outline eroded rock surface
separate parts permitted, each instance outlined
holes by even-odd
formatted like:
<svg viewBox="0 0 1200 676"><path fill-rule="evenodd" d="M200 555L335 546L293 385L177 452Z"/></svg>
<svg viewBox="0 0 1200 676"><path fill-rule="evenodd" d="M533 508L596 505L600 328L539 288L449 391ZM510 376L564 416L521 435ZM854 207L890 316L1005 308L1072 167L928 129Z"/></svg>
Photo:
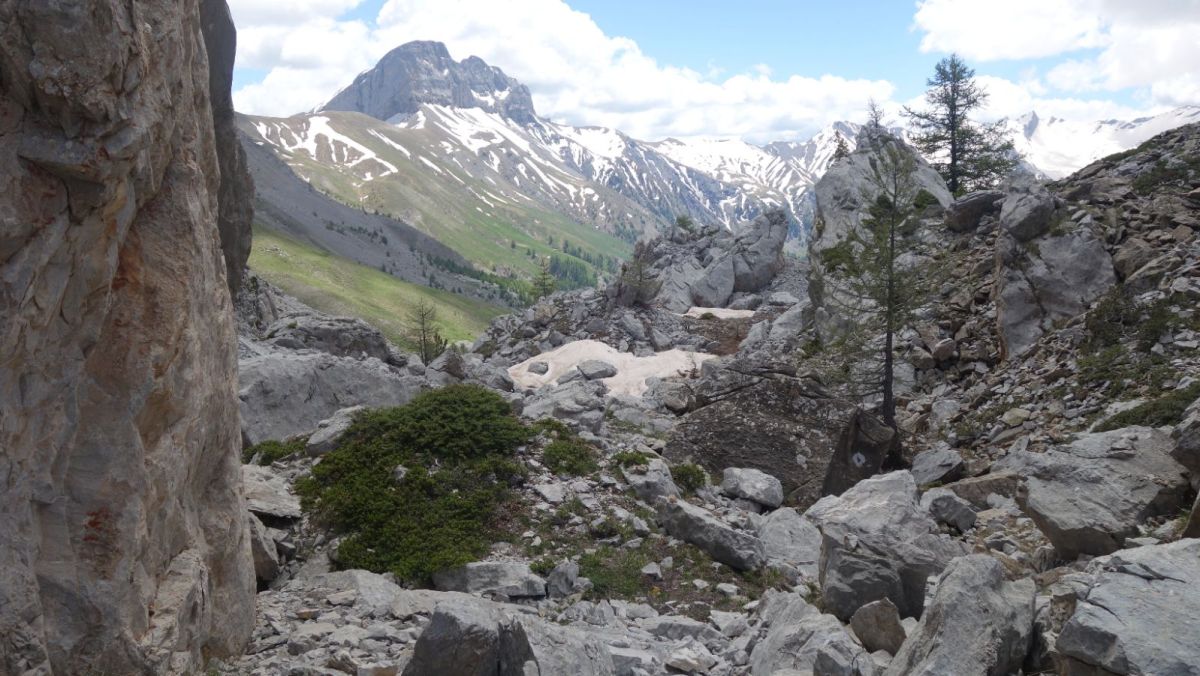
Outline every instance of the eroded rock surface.
<svg viewBox="0 0 1200 676"><path fill-rule="evenodd" d="M206 657L240 653L253 624L254 568L240 490L235 336L229 283L236 280L248 249L250 210L228 121L234 33L222 0L9 3L0 8L0 288L0 409L0 475L7 477L0 498L0 673L198 673Z"/></svg>

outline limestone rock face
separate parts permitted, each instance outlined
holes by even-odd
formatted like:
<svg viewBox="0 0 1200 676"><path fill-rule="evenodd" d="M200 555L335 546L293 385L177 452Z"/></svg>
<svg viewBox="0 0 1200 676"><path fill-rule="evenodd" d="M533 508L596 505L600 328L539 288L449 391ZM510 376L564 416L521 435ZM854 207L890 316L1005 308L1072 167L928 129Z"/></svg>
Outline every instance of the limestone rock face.
<svg viewBox="0 0 1200 676"><path fill-rule="evenodd" d="M0 638L0 673L198 673L205 657L239 653L253 623L254 568L240 489L235 338L226 260L235 277L249 233L245 186L236 186L236 159L224 153L236 144L215 121L227 104L234 37L223 0L70 2L50 1L0 4L0 318L0 477ZM221 246L229 234L228 257Z"/></svg>
<svg viewBox="0 0 1200 676"><path fill-rule="evenodd" d="M919 625L896 655L884 676L959 674L963 676L983 676L1018 673L1027 654L1033 632L1035 586L1032 580L1005 581L1003 565L988 555L976 554L954 560L939 579L937 591L926 609Z"/></svg>
<svg viewBox="0 0 1200 676"><path fill-rule="evenodd" d="M1030 349L1044 333L1058 322L1078 316L1117 282L1112 260L1099 236L1087 226L1079 226L1076 230L1059 234L1053 233L1025 242L1012 235L1004 234L998 238L996 246L996 284L997 322L1005 357L1020 356Z"/></svg>

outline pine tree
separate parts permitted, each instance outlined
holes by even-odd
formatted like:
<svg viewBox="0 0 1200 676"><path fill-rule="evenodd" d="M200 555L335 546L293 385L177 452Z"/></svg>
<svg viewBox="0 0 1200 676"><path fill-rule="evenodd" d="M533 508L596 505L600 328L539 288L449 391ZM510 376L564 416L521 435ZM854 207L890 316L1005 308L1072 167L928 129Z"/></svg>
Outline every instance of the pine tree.
<svg viewBox="0 0 1200 676"><path fill-rule="evenodd" d="M549 258L542 258L539 264L539 271L533 282L534 291L536 298L542 298L550 295L555 291L556 285L555 279L551 272Z"/></svg>
<svg viewBox="0 0 1200 676"><path fill-rule="evenodd" d="M406 333L409 340L417 347L419 355L423 363L428 365L446 350L448 342L441 334L437 324L437 315L436 308L429 302L421 299L416 306L409 310L406 319Z"/></svg>
<svg viewBox="0 0 1200 676"><path fill-rule="evenodd" d="M826 357L829 377L847 387L853 396L864 398L881 397L880 413L886 424L896 430L896 411L894 353L897 333L912 322L914 312L929 295L925 271L911 264L902 265L901 261L911 261L917 223L915 204L921 192L915 181L916 163L911 151L894 138L881 136L875 159L871 163L870 188L863 194L868 206L861 226L839 244L820 253L823 270L818 274L819 295L852 320L827 346Z"/></svg>
<svg viewBox="0 0 1200 676"><path fill-rule="evenodd" d="M994 185L1006 176L1016 165L1019 158L1010 140L1005 139L999 124L982 125L969 120L969 114L987 102L988 93L975 81L975 71L953 54L937 63L933 77L927 80L928 89L925 96L928 110L915 110L905 107L904 113L914 128L912 142L925 154L935 159L934 165L946 181L951 192L956 195Z"/></svg>
<svg viewBox="0 0 1200 676"><path fill-rule="evenodd" d="M836 135L836 143L833 158L834 162L848 156L850 152L843 136L839 132Z"/></svg>

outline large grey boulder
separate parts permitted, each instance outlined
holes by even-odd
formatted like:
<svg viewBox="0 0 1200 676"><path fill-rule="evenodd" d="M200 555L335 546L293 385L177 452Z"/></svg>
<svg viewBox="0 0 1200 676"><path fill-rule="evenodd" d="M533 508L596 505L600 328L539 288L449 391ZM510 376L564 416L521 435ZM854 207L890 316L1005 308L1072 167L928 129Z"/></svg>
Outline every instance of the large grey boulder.
<svg viewBox="0 0 1200 676"><path fill-rule="evenodd" d="M789 227L787 214L781 210L776 209L767 212L740 228L737 232L731 249L734 278L734 292L755 292L764 288L772 281L783 265L783 247Z"/></svg>
<svg viewBox="0 0 1200 676"><path fill-rule="evenodd" d="M816 380L789 375L789 365L738 360L705 367L701 379L693 387L696 399L693 409L677 424L662 453L672 461L698 463L717 473L731 467L757 469L779 479L789 503L803 510L824 495L841 492L858 481L878 472L892 448L893 432L872 415L864 413L855 404L831 396Z"/></svg>
<svg viewBox="0 0 1200 676"><path fill-rule="evenodd" d="M531 572L528 563L486 561L469 563L459 567L436 572L433 576L433 581L436 588L442 591L456 591L477 594L497 595L510 598L540 598L546 596L546 583L544 579Z"/></svg>
<svg viewBox="0 0 1200 676"><path fill-rule="evenodd" d="M302 515L300 502L292 490L290 481L270 468L254 465L241 465L242 486L246 507L249 511L262 516L280 519L297 519Z"/></svg>
<svg viewBox="0 0 1200 676"><path fill-rule="evenodd" d="M821 533L811 521L789 506L772 511L758 522L758 537L762 540L768 565L782 568L786 571L793 571L798 578L805 581L814 582L818 580L818 563L820 558L822 538Z"/></svg>
<svg viewBox="0 0 1200 676"><path fill-rule="evenodd" d="M335 449L342 436L351 425L356 415L365 410L365 406L354 406L337 410L331 417L318 423L317 429L308 439L306 443L306 453L311 457L318 457Z"/></svg>
<svg viewBox="0 0 1200 676"><path fill-rule="evenodd" d="M297 350L308 349L324 352L337 356L357 358L364 356L373 357L387 363L403 363L403 357L378 330L360 319L348 317L336 317L313 311L289 313L281 317L267 327L262 336L265 341L282 348Z"/></svg>
<svg viewBox="0 0 1200 676"><path fill-rule="evenodd" d="M582 676L615 676L616 672L609 649L592 634L577 629L550 624L511 606L502 606L471 599L452 599L439 602L415 646L412 659L402 672L407 676L439 674L502 676L525 676L529 674L578 674Z"/></svg>
<svg viewBox="0 0 1200 676"><path fill-rule="evenodd" d="M530 420L535 420L546 417L552 417L573 425L579 429L595 433L599 431L604 419L606 387L603 382L586 380L582 378L564 384L539 388L534 394L526 399L522 411L522 416Z"/></svg>
<svg viewBox="0 0 1200 676"><path fill-rule="evenodd" d="M886 598L866 604L859 608L851 618L849 624L855 635L869 652L882 650L892 655L898 653L906 638L906 632L896 607L890 600Z"/></svg>
<svg viewBox="0 0 1200 676"><path fill-rule="evenodd" d="M240 407L243 437L249 445L272 439L280 440L316 429L319 423L341 409L359 405L370 407L398 406L409 402L426 387L423 379L407 375L375 358L352 359L315 351L277 351L241 360L238 374Z"/></svg>
<svg viewBox="0 0 1200 676"><path fill-rule="evenodd" d="M626 481L634 491L638 498L650 505L656 504L659 499L679 497L680 492L671 475L669 466L661 458L652 458L643 466L632 466L622 467L622 474Z"/></svg>
<svg viewBox="0 0 1200 676"><path fill-rule="evenodd" d="M1001 205L999 220L1002 228L1020 242L1029 241L1043 234L1049 229L1057 207L1056 199L1043 184L1032 177L1017 181L1011 186Z"/></svg>
<svg viewBox="0 0 1200 676"><path fill-rule="evenodd" d="M235 32L226 4L217 0L95 0L88 3L54 2L6 3L0 13L0 313L0 543L0 674L200 673L206 658L240 654L254 626L254 570L239 488L235 334L229 282L240 276L249 242L252 205L228 106Z"/></svg>
<svg viewBox="0 0 1200 676"><path fill-rule="evenodd" d="M1073 230L1059 234L1049 234L1026 242L1006 233L997 238L995 294L997 307L997 322L1004 355L1009 358L1023 355L1049 330L1058 323L1079 315L1117 282L1111 259L1101 238L1088 226L1078 225Z"/></svg>
<svg viewBox="0 0 1200 676"><path fill-rule="evenodd" d="M919 486L924 486L936 483L947 483L955 481L962 477L965 470L965 464L961 455L958 451L945 444L940 444L936 447L920 452L914 457L910 471Z"/></svg>
<svg viewBox="0 0 1200 676"><path fill-rule="evenodd" d="M998 212L1006 195L1003 191L993 190L982 190L966 194L956 200L947 207L945 217L946 225L951 231L962 233L973 231L978 227L982 218L986 215Z"/></svg>
<svg viewBox="0 0 1200 676"><path fill-rule="evenodd" d="M1122 548L1126 538L1135 536L1139 525L1151 516L1177 513L1188 488L1184 468L1171 457L1172 441L1169 434L1153 428L1132 427L1101 433L1080 434L1074 442L1052 448L1044 453L1014 452L997 462L995 468L1013 471L1024 479L1024 486L1017 496L1018 504L1034 520L1062 557L1073 559L1080 554L1103 555Z"/></svg>
<svg viewBox="0 0 1200 676"><path fill-rule="evenodd" d="M835 676L873 676L876 672L870 656L845 630L837 618L821 612L802 598L799 594L792 593L771 600L772 604L780 607L772 611L768 630L763 638L755 644L750 655L750 675L757 676L808 671Z"/></svg>
<svg viewBox="0 0 1200 676"><path fill-rule="evenodd" d="M820 569L820 587L825 610L847 622L859 608L871 602L886 598L895 604L903 617L918 617L924 605L926 579L940 572L951 559L967 553L963 544L935 534L938 527L920 505L917 487L909 472L898 471L864 480L840 495L822 498L805 513L823 535Z"/></svg>
<svg viewBox="0 0 1200 676"><path fill-rule="evenodd" d="M778 507L783 501L783 491L781 482L774 477L762 471L750 468L725 468L720 486L722 492L731 497L747 499L770 509Z"/></svg>
<svg viewBox="0 0 1200 676"><path fill-rule="evenodd" d="M280 568L280 561L276 545L265 526L257 516L248 512L246 516L250 535L250 544L256 578L261 582L270 582L278 575Z"/></svg>
<svg viewBox="0 0 1200 676"><path fill-rule="evenodd" d="M500 634L498 615L491 609L481 604L463 601L445 601L438 604L414 648L413 657L404 670L405 676L425 676L429 674L456 674L464 676L497 676L499 672Z"/></svg>
<svg viewBox="0 0 1200 676"><path fill-rule="evenodd" d="M1200 674L1200 643L1196 639L1200 615L1200 539L1185 539L1173 543L1123 550L1091 562L1086 570L1092 578L1080 595L1055 644L1059 673L1069 676L1089 676L1093 674L1167 674L1189 676Z"/></svg>
<svg viewBox="0 0 1200 676"><path fill-rule="evenodd" d="M953 560L938 580L937 590L916 628L884 672L884 676L941 676L949 673L958 676L997 676L1019 673L1029 649L1033 632L1035 584L1028 578L1010 582L1006 581L1004 567L990 555L978 554Z"/></svg>
<svg viewBox="0 0 1200 676"><path fill-rule="evenodd" d="M680 499L667 499L659 501L658 520L664 530L673 536L695 545L709 554L713 559L739 571L753 570L761 567L766 560L763 544L757 537L735 529L719 519L709 511Z"/></svg>
<svg viewBox="0 0 1200 676"><path fill-rule="evenodd" d="M577 365L578 369L587 380L594 380L608 378L617 375L617 369L611 364L602 360L590 359L582 362Z"/></svg>

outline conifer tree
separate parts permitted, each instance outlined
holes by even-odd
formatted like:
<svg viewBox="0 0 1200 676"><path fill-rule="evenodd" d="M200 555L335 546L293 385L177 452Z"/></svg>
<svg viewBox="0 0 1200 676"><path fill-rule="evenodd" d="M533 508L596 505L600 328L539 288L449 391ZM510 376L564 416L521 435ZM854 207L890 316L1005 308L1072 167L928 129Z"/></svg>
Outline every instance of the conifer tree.
<svg viewBox="0 0 1200 676"><path fill-rule="evenodd" d="M957 195L994 185L1010 173L1019 159L1010 140L1006 139L999 124L982 125L971 120L968 116L987 101L988 94L975 80L975 73L957 55L953 54L936 64L934 76L927 80L926 110L915 110L905 106L904 113L913 127L912 142L925 154L933 159L933 164L946 181L951 193Z"/></svg>
<svg viewBox="0 0 1200 676"><path fill-rule="evenodd" d="M437 324L437 315L436 308L429 302L421 299L408 313L406 319L406 331L408 339L415 345L423 363L428 365L446 350L448 342L441 334Z"/></svg>
<svg viewBox="0 0 1200 676"><path fill-rule="evenodd" d="M861 226L840 243L820 253L822 265L817 279L818 293L850 320L839 334L829 342L827 354L828 377L846 386L852 396L864 398L881 397L880 414L887 425L896 429L896 408L894 354L897 333L912 322L913 314L928 295L924 272L911 263L917 223L917 204L921 192L915 181L916 163L911 151L891 136L880 136L871 142L879 144L871 165L870 185L863 194L866 210Z"/></svg>
<svg viewBox="0 0 1200 676"><path fill-rule="evenodd" d="M839 132L836 135L836 143L833 158L835 162L840 159L847 157L850 152L843 136Z"/></svg>
<svg viewBox="0 0 1200 676"><path fill-rule="evenodd" d="M535 296L539 299L550 295L555 291L556 283L550 268L550 263L549 258L542 258L539 263L539 271L533 282Z"/></svg>

